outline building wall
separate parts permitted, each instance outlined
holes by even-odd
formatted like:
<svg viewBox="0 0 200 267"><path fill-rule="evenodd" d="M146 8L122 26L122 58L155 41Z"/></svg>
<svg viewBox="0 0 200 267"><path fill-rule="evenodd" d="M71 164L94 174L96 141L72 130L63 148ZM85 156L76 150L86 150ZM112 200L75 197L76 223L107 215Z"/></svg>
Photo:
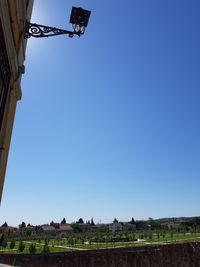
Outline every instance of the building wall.
<svg viewBox="0 0 200 267"><path fill-rule="evenodd" d="M109 231L115 232L120 231L124 230L123 229L123 227L121 223L115 223L115 222L109 225Z"/></svg>
<svg viewBox="0 0 200 267"><path fill-rule="evenodd" d="M23 267L94 267L195 267L200 266L200 243L187 243L181 244L146 246L121 249L98 250L90 251L77 251L65 253L35 254L0 254L0 262Z"/></svg>
<svg viewBox="0 0 200 267"><path fill-rule="evenodd" d="M2 116L2 120L0 123L0 200L1 200L6 170L9 149L14 119L16 109L16 105L17 101L21 99L21 88L20 84L22 75L24 71L24 63L25 57L26 41L24 38L24 31L26 20L30 20L34 0L0 0L0 22L2 26L1 33L3 37L10 73L8 86L6 88L6 98L4 103L0 102L1 107L0 112L0 119ZM3 69L1 60L1 66L0 79L2 83L2 76ZM0 55L1 57L3 52L1 50Z"/></svg>

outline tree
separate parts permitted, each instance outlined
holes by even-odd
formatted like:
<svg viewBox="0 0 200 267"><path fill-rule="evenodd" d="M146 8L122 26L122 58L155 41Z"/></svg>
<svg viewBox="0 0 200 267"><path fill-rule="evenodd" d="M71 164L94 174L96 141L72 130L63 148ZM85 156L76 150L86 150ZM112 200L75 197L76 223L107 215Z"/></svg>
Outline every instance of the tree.
<svg viewBox="0 0 200 267"><path fill-rule="evenodd" d="M160 233L158 231L157 235L157 239L160 239Z"/></svg>
<svg viewBox="0 0 200 267"><path fill-rule="evenodd" d="M164 240L165 237L165 233L163 231L162 236Z"/></svg>
<svg viewBox="0 0 200 267"><path fill-rule="evenodd" d="M21 228L25 228L26 227L26 223L24 222L23 221L21 225L18 226Z"/></svg>
<svg viewBox="0 0 200 267"><path fill-rule="evenodd" d="M131 241L133 241L137 240L134 233L133 232Z"/></svg>
<svg viewBox="0 0 200 267"><path fill-rule="evenodd" d="M30 237L31 235L32 234L31 229L25 229L25 233L27 237Z"/></svg>
<svg viewBox="0 0 200 267"><path fill-rule="evenodd" d="M29 252L32 253L36 253L36 248L35 244L31 243L31 244L29 248Z"/></svg>
<svg viewBox="0 0 200 267"><path fill-rule="evenodd" d="M63 220L62 219L61 224L66 224L66 219L64 217Z"/></svg>
<svg viewBox="0 0 200 267"><path fill-rule="evenodd" d="M10 247L9 245L10 249L14 249L15 247L15 240L12 240L10 243Z"/></svg>
<svg viewBox="0 0 200 267"><path fill-rule="evenodd" d="M54 221L51 221L50 225L53 226L54 226Z"/></svg>
<svg viewBox="0 0 200 267"><path fill-rule="evenodd" d="M84 222L82 218L81 218L77 221L79 222L77 223L84 224Z"/></svg>
<svg viewBox="0 0 200 267"><path fill-rule="evenodd" d="M19 252L23 252L25 248L25 244L21 241L19 243L18 250Z"/></svg>
<svg viewBox="0 0 200 267"><path fill-rule="evenodd" d="M160 223L152 219L150 222L150 229L153 230L158 230L162 229L162 227Z"/></svg>
<svg viewBox="0 0 200 267"><path fill-rule="evenodd" d="M7 241L5 240L3 240L2 245L3 248L6 248L7 246Z"/></svg>
<svg viewBox="0 0 200 267"><path fill-rule="evenodd" d="M3 242L5 239L5 237L3 233L0 238L0 246L2 246Z"/></svg>
<svg viewBox="0 0 200 267"><path fill-rule="evenodd" d="M72 229L73 227L73 231L74 233L78 233L82 232L82 230L78 223L75 223L71 224Z"/></svg>
<svg viewBox="0 0 200 267"><path fill-rule="evenodd" d="M152 232L151 231L148 235L149 240L152 240L153 236Z"/></svg>
<svg viewBox="0 0 200 267"><path fill-rule="evenodd" d="M73 238L69 238L68 241L68 242L71 246L72 248L74 245L74 239Z"/></svg>
<svg viewBox="0 0 200 267"><path fill-rule="evenodd" d="M42 250L42 253L49 253L50 251L48 244L48 239L45 239L45 243Z"/></svg>
<svg viewBox="0 0 200 267"><path fill-rule="evenodd" d="M95 224L93 218L91 220L91 225L94 226Z"/></svg>
<svg viewBox="0 0 200 267"><path fill-rule="evenodd" d="M42 253L49 253L50 251L49 246L48 245L44 245L42 251Z"/></svg>
<svg viewBox="0 0 200 267"><path fill-rule="evenodd" d="M133 217L132 216L131 223L131 224L135 224L135 221Z"/></svg>
<svg viewBox="0 0 200 267"><path fill-rule="evenodd" d="M171 231L170 234L170 238L173 239L173 231Z"/></svg>
<svg viewBox="0 0 200 267"><path fill-rule="evenodd" d="M6 221L1 227L8 227L8 225Z"/></svg>

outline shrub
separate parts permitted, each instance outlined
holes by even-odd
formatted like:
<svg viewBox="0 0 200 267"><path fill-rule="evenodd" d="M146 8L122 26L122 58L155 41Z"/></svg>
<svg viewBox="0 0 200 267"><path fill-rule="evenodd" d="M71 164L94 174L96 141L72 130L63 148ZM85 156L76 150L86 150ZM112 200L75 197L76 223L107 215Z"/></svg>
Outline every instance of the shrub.
<svg viewBox="0 0 200 267"><path fill-rule="evenodd" d="M46 244L43 246L42 253L49 253L50 251L49 246Z"/></svg>
<svg viewBox="0 0 200 267"><path fill-rule="evenodd" d="M15 241L13 239L10 243L10 247L9 245L10 249L14 249L15 247Z"/></svg>
<svg viewBox="0 0 200 267"><path fill-rule="evenodd" d="M0 238L0 246L2 246L3 242L5 239L4 234L2 234Z"/></svg>
<svg viewBox="0 0 200 267"><path fill-rule="evenodd" d="M2 245L3 248L6 248L7 246L7 241L5 240L3 240Z"/></svg>
<svg viewBox="0 0 200 267"><path fill-rule="evenodd" d="M18 249L19 252L23 252L25 248L25 244L21 241L20 241Z"/></svg>
<svg viewBox="0 0 200 267"><path fill-rule="evenodd" d="M32 253L36 253L36 248L35 244L31 243L31 244L29 248L29 252Z"/></svg>

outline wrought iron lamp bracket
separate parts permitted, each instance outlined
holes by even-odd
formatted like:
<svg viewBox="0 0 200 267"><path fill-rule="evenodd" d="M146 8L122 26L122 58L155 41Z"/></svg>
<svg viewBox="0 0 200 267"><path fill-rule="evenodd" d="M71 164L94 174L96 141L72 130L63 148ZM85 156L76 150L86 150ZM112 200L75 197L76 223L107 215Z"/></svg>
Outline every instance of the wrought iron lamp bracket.
<svg viewBox="0 0 200 267"><path fill-rule="evenodd" d="M24 38L27 39L31 37L40 38L54 36L66 34L67 35L70 37L74 37L72 36L77 35L80 37L83 33L84 35L85 27L73 27L74 31L70 31L63 29L61 29L44 25L35 24L35 23L26 22L25 30L25 34Z"/></svg>

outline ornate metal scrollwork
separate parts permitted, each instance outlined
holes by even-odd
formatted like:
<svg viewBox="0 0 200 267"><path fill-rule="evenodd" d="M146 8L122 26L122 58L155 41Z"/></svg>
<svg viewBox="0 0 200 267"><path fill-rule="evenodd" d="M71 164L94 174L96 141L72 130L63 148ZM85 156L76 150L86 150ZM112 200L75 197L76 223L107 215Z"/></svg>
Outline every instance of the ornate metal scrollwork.
<svg viewBox="0 0 200 267"><path fill-rule="evenodd" d="M75 34L79 36L84 33L81 30L81 29L77 31L76 30L72 31L74 32L66 30L53 27L42 25L31 23L27 22L26 24L25 33L25 37L26 39L32 37L40 38L54 36L59 35L66 34L70 37L73 37L74 35Z"/></svg>

